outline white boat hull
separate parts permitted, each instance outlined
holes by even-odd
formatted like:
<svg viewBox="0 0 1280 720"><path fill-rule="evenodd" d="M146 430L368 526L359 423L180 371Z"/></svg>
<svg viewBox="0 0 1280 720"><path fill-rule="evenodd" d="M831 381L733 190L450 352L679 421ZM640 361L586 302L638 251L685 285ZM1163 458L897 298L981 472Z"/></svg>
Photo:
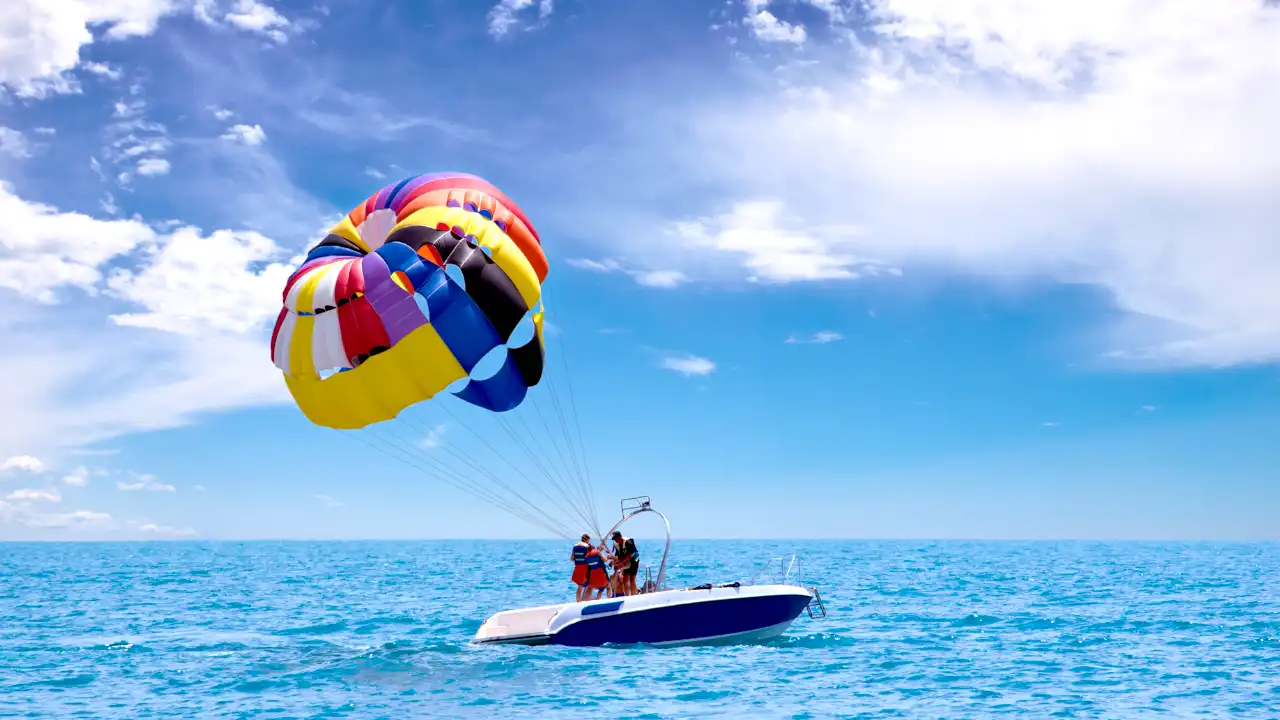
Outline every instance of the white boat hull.
<svg viewBox="0 0 1280 720"><path fill-rule="evenodd" d="M762 585L664 591L641 595L500 612L489 618L477 632L473 642L534 645L549 644L585 646L644 644L665 647L696 645L738 644L763 641L781 635L808 605L812 597L804 588L788 585Z"/></svg>

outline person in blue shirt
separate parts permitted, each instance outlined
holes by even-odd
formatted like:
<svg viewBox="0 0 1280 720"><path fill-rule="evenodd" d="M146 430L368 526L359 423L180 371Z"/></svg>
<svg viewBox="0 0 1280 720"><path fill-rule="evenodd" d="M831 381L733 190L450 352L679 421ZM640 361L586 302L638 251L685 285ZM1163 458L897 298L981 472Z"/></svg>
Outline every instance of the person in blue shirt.
<svg viewBox="0 0 1280 720"><path fill-rule="evenodd" d="M604 591L610 586L610 580L604 556L599 548L591 548L587 553L586 557L588 570L588 585L584 590L583 600L591 599L590 594L592 590L596 591L595 599L602 598Z"/></svg>
<svg viewBox="0 0 1280 720"><path fill-rule="evenodd" d="M573 546L571 556L574 566L572 580L576 588L575 602L581 602L588 598L589 570L587 556L592 549L589 534L583 534L579 542Z"/></svg>

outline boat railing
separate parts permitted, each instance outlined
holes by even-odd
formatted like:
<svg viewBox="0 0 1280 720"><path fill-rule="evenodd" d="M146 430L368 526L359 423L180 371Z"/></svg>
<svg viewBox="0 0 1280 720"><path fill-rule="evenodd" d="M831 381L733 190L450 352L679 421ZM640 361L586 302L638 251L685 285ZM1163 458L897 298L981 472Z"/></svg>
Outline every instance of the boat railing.
<svg viewBox="0 0 1280 720"><path fill-rule="evenodd" d="M789 559L785 557L774 557L765 562L750 579L742 584L753 585L761 578L766 576L767 571L773 570L771 576L775 584L804 586L803 569L798 554L793 553Z"/></svg>
<svg viewBox="0 0 1280 720"><path fill-rule="evenodd" d="M657 586L653 578L652 567L646 564L643 569L644 571L644 580L637 588L638 594L644 594L658 591Z"/></svg>
<svg viewBox="0 0 1280 720"><path fill-rule="evenodd" d="M809 592L811 596L810 602L806 609L810 617L815 619L826 617L825 604L816 585L805 585L802 565L797 554L793 553L789 560L784 557L774 557L765 562L750 579L742 585L754 585L763 577L769 577L776 578L776 584L783 585L794 585L803 588Z"/></svg>

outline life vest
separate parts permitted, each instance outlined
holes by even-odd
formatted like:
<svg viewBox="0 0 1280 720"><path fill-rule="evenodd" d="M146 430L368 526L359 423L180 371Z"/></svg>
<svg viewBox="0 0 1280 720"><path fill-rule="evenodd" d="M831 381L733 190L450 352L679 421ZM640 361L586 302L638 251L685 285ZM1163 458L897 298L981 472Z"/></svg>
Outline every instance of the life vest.
<svg viewBox="0 0 1280 720"><path fill-rule="evenodd" d="M573 548L572 555L573 561L575 565L583 564L587 564L588 547L581 544L575 544Z"/></svg>
<svg viewBox="0 0 1280 720"><path fill-rule="evenodd" d="M586 555L586 562L589 567L593 569L604 569L605 565L602 554L593 549Z"/></svg>

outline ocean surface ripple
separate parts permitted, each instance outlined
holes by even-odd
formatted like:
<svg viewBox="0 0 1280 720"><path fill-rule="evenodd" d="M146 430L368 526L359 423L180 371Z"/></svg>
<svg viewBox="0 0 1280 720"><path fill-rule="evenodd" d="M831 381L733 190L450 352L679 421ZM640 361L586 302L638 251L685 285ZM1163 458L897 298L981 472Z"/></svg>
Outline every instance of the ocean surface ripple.
<svg viewBox="0 0 1280 720"><path fill-rule="evenodd" d="M801 616L786 636L766 644L725 648L534 648L470 646L468 640L493 611L570 600L568 545L545 542L431 542L0 543L0 717L49 718L582 718L1025 718L1280 718L1280 544L995 542L677 541L673 547L670 583L676 587L749 578L766 559L799 552L806 583L820 586L830 614L824 621ZM660 542L640 541L646 562L656 562Z"/></svg>

